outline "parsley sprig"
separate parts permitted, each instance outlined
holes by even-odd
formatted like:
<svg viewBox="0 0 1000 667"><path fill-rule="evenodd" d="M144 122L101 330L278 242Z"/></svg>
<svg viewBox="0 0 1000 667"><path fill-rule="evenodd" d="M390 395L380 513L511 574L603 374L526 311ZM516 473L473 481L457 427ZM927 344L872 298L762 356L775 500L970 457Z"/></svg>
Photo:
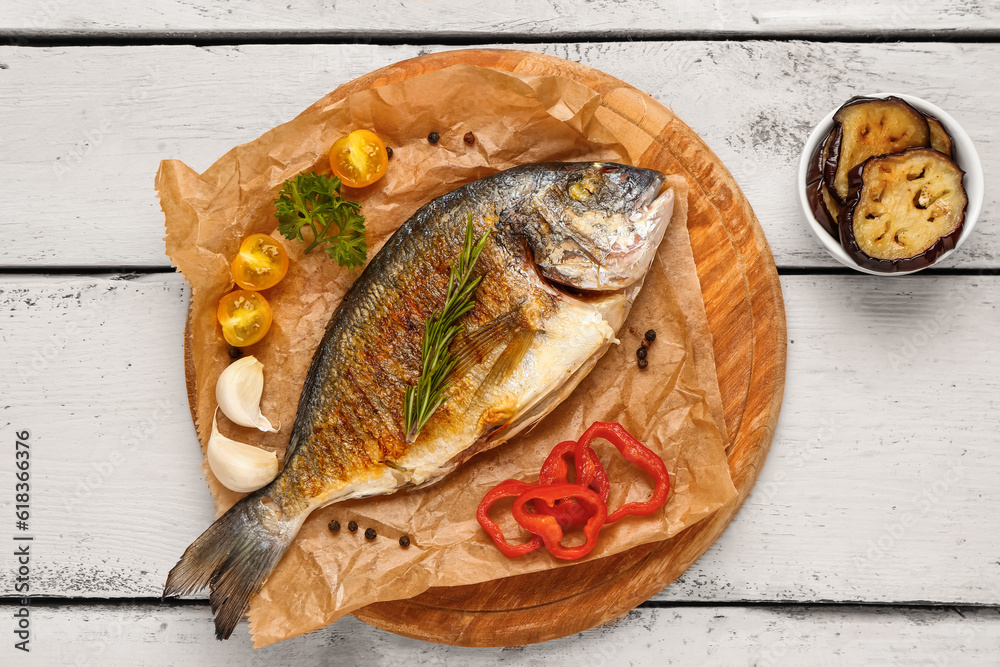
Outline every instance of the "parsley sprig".
<svg viewBox="0 0 1000 667"><path fill-rule="evenodd" d="M305 252L309 252L322 245L326 253L340 265L350 268L355 268L363 265L367 255L364 218L360 213L360 204L342 198L340 194L341 182L338 178L310 172L301 174L285 182L275 202L278 230L286 239L307 241L302 232L307 226L311 231L311 241Z"/></svg>
<svg viewBox="0 0 1000 667"><path fill-rule="evenodd" d="M425 424L445 400L444 394L448 386L447 379L458 361L449 351L449 347L464 327L456 322L474 307L473 294L481 280L481 276L471 279L473 269L488 239L489 231L474 243L474 229L470 213L468 220L465 238L458 260L451 268L444 307L429 318L426 323L422 345L422 371L417 384L406 388L404 402L404 420L407 442L413 442Z"/></svg>

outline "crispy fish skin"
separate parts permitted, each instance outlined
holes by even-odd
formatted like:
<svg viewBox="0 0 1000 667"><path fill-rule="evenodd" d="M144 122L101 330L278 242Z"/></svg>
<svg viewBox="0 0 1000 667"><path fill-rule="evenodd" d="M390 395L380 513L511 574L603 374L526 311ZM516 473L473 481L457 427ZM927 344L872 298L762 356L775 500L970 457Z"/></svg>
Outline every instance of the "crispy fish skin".
<svg viewBox="0 0 1000 667"><path fill-rule="evenodd" d="M282 472L271 484L245 497L212 525L186 551L167 579L164 595L182 595L210 586L217 638L228 637L312 510L336 502L434 483L475 453L496 446L543 417L577 386L612 342L640 286L672 213L672 191L657 196L664 180L659 172L608 163L538 163L499 172L438 198L418 210L378 252L332 314L305 381ZM470 218L477 238L490 235L474 271L483 278L475 293L475 307L464 320L465 331L451 348L461 361L451 380L446 399L413 443L407 443L403 423L404 390L419 379L424 321L443 306L452 264L457 260Z"/></svg>

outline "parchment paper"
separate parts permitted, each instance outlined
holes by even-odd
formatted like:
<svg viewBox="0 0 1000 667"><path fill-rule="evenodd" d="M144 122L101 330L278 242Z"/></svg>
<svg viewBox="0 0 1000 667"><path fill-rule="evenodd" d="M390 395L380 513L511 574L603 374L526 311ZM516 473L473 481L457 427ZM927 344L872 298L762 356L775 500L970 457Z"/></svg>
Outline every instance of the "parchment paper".
<svg viewBox="0 0 1000 667"><path fill-rule="evenodd" d="M215 315L218 299L233 288L228 268L242 238L253 232L270 233L286 247L293 262L284 281L264 293L275 311L273 328L261 342L244 350L264 363L265 387L261 408L271 421L285 425L277 435L236 426L219 413L220 431L232 438L282 453L307 369L331 312L360 271L341 269L320 250L303 256L303 243L286 241L275 232L272 202L284 181L307 169L329 173L326 152L335 139L358 127L376 131L394 151L386 176L372 187L343 193L363 203L370 257L420 205L461 185L501 169L542 160L611 160L632 164L651 138L619 116L601 123L600 95L585 86L561 77L518 76L472 66L458 65L353 95L341 101L321 100L291 121L229 152L201 175L176 160L163 161L155 182L166 219L166 252L192 285L191 348L195 371L196 425L204 449L216 406L214 383L230 360ZM476 457L440 483L426 489L338 504L314 513L249 609L255 647L315 630L371 602L411 597L433 586L463 585L565 565L542 550L513 561L502 556L475 521L475 510L484 493L505 478L536 480L538 469L553 444L578 437L593 420L617 421L662 455L671 474L672 488L667 504L649 517L630 517L604 529L594 559L674 535L732 501L736 494L728 473L721 402L708 327L686 226L686 182L671 175L666 186L676 189L677 205L668 231L640 296L615 345L571 396L531 432ZM615 484L608 506L649 495L646 478L622 462L610 444L596 446ZM635 352L643 332L651 327L658 331L645 372L637 369ZM220 514L241 496L219 485L206 464L204 469ZM334 518L345 528L333 535L326 526ZM437 146L425 140L431 130L442 136ZM368 542L362 533L374 527L380 537ZM350 519L361 526L355 534L345 530ZM411 547L399 547L399 536L409 535ZM477 137L471 146L462 141L469 130Z"/></svg>

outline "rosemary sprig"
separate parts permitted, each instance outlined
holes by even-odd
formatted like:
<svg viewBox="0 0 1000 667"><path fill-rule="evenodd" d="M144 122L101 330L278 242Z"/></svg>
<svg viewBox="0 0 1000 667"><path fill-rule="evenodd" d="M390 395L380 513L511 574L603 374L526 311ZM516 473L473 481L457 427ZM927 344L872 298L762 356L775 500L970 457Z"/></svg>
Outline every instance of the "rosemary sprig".
<svg viewBox="0 0 1000 667"><path fill-rule="evenodd" d="M474 307L473 294L481 280L481 276L470 280L473 269L488 239L489 230L478 241L474 241L474 229L470 212L463 246L457 261L451 268L444 307L429 318L426 323L422 345L422 370L417 385L406 387L404 405L404 419L407 442L412 443L428 420L445 400L444 395L448 387L447 379L457 362L448 348L464 327L456 322Z"/></svg>

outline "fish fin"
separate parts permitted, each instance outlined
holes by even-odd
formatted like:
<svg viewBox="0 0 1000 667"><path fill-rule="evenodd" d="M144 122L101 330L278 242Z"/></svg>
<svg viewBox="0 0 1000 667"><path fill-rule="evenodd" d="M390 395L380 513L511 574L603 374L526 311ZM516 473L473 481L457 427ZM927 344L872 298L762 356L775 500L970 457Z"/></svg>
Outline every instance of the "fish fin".
<svg viewBox="0 0 1000 667"><path fill-rule="evenodd" d="M169 573L163 595L169 597L190 594L209 586L211 607L215 617L216 637L221 640L229 637L248 609L250 601L261 589L264 582L284 554L298 530L289 528L290 520L282 518L274 502L265 506L261 492L243 498L217 520L187 548L180 560Z"/></svg>
<svg viewBox="0 0 1000 667"><path fill-rule="evenodd" d="M516 330L505 348L499 356L490 371L478 387L471 404L484 397L495 387L506 380L517 366L523 359L535 338L537 331L525 328L521 328Z"/></svg>
<svg viewBox="0 0 1000 667"><path fill-rule="evenodd" d="M292 455L297 448L300 438L297 430L293 430L288 443L286 446L283 458L282 467L287 465Z"/></svg>
<svg viewBox="0 0 1000 667"><path fill-rule="evenodd" d="M410 469L401 466L393 461L386 459L384 459L378 462L396 471L408 474L412 472Z"/></svg>
<svg viewBox="0 0 1000 667"><path fill-rule="evenodd" d="M582 380L587 377L594 367L603 356L610 345L610 342L596 351L562 383L542 397L524 411L505 424L503 432L503 441L525 432L531 432L543 419L548 414L568 396L572 393Z"/></svg>
<svg viewBox="0 0 1000 667"><path fill-rule="evenodd" d="M504 341L508 340L510 332L515 326L520 309L516 308L500 316L457 340L452 353L457 363L450 376L453 381L462 377L477 364L482 362L492 351Z"/></svg>

